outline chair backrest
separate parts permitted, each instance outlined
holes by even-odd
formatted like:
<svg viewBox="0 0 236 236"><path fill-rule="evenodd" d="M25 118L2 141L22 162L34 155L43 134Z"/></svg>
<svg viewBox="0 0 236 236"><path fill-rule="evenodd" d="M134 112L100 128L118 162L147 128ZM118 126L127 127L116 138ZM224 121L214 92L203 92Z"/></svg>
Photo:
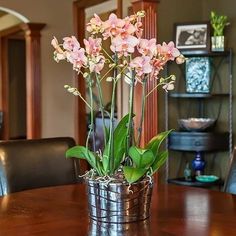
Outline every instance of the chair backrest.
<svg viewBox="0 0 236 236"><path fill-rule="evenodd" d="M236 194L236 146L235 146L232 154L228 169L228 171L226 175L224 187L224 191L230 193Z"/></svg>
<svg viewBox="0 0 236 236"><path fill-rule="evenodd" d="M28 140L4 141L0 142L0 195L5 195L9 193L35 188L75 183L79 181L78 172L78 162L73 159L65 159L65 153L67 149L75 145L74 139L69 137L57 137L55 138L51 138Z"/></svg>

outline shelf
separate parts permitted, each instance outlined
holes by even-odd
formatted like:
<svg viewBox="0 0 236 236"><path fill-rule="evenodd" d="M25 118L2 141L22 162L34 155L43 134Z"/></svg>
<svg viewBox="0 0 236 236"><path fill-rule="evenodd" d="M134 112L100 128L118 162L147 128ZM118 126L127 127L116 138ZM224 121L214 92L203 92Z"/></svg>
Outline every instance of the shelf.
<svg viewBox="0 0 236 236"><path fill-rule="evenodd" d="M176 98L205 98L222 97L228 97L229 95L229 93L169 93L169 97Z"/></svg>
<svg viewBox="0 0 236 236"><path fill-rule="evenodd" d="M224 151L228 150L229 140L229 133L227 132L222 133L208 132L178 132L174 131L169 135L168 144L169 149L179 151Z"/></svg>
<svg viewBox="0 0 236 236"><path fill-rule="evenodd" d="M173 184L189 186L198 187L204 187L208 188L206 187L217 186L221 186L223 185L223 181L220 179L216 180L218 181L211 182L205 183L207 182L201 182L197 181L193 176L192 179L193 180L186 181L184 177L179 177L181 178L169 179L168 178L168 183L173 183Z"/></svg>
<svg viewBox="0 0 236 236"><path fill-rule="evenodd" d="M181 51L182 54L187 57L225 57L230 55L231 51L231 49L221 52L213 52L197 51Z"/></svg>

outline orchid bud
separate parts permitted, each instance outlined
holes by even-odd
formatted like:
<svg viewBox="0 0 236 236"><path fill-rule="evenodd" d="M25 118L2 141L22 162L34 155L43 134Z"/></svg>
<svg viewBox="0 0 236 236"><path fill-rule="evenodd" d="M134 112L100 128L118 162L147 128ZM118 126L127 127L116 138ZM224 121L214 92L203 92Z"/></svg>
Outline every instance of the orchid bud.
<svg viewBox="0 0 236 236"><path fill-rule="evenodd" d="M160 79L160 83L164 82L165 80L162 76Z"/></svg>
<svg viewBox="0 0 236 236"><path fill-rule="evenodd" d="M79 91L77 90L73 92L73 95L78 96L80 96L81 95Z"/></svg>
<svg viewBox="0 0 236 236"><path fill-rule="evenodd" d="M143 11L138 11L137 14L137 16L141 17L145 17L145 11L141 10Z"/></svg>
<svg viewBox="0 0 236 236"><path fill-rule="evenodd" d="M71 87L67 89L68 92L73 93L76 91L76 88Z"/></svg>
<svg viewBox="0 0 236 236"><path fill-rule="evenodd" d="M176 63L179 64L183 64L186 60L186 59L182 54L176 58Z"/></svg>
<svg viewBox="0 0 236 236"><path fill-rule="evenodd" d="M108 82L112 82L113 78L114 77L107 77L106 80Z"/></svg>
<svg viewBox="0 0 236 236"><path fill-rule="evenodd" d="M117 81L119 78L120 80L122 76L120 72L116 77Z"/></svg>
<svg viewBox="0 0 236 236"><path fill-rule="evenodd" d="M83 75L84 78L87 78L89 75L86 71Z"/></svg>

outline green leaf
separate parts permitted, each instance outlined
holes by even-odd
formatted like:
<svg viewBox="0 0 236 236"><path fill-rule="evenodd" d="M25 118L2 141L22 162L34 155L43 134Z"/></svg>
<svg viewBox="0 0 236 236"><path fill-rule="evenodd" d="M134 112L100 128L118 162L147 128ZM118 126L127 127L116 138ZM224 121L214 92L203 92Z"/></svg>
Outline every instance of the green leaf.
<svg viewBox="0 0 236 236"><path fill-rule="evenodd" d="M172 130L168 130L170 131L167 131L160 133L152 138L146 146L145 148L147 149L151 149L154 154L154 155L158 154L159 148L164 139L168 136L171 131L172 133Z"/></svg>
<svg viewBox="0 0 236 236"><path fill-rule="evenodd" d="M128 182L129 183L131 184L135 182L141 178L147 171L146 169L140 168L135 168L127 166L124 166L123 169L125 178Z"/></svg>
<svg viewBox="0 0 236 236"><path fill-rule="evenodd" d="M102 162L105 173L106 174L108 174L109 170L109 161L108 150L108 146L107 144L103 152Z"/></svg>
<svg viewBox="0 0 236 236"><path fill-rule="evenodd" d="M122 162L126 148L126 143L127 129L128 129L127 125L129 117L129 114L128 114L122 118L118 124L114 131L114 170L115 170L119 167L121 162Z"/></svg>
<svg viewBox="0 0 236 236"><path fill-rule="evenodd" d="M99 175L101 175L103 170L100 162L99 157L95 156L93 152L89 151L86 147L82 146L74 146L66 151L66 158L74 157L76 158L83 159L87 160L90 165L97 171Z"/></svg>
<svg viewBox="0 0 236 236"><path fill-rule="evenodd" d="M147 169L151 166L155 159L154 155L152 151L147 149L142 149L135 146L131 146L129 150L129 155L135 164L137 168L143 168Z"/></svg>
<svg viewBox="0 0 236 236"><path fill-rule="evenodd" d="M168 151L164 151L164 152L159 153L155 159L155 160L152 165L151 168L151 175L153 175L165 162L168 156Z"/></svg>

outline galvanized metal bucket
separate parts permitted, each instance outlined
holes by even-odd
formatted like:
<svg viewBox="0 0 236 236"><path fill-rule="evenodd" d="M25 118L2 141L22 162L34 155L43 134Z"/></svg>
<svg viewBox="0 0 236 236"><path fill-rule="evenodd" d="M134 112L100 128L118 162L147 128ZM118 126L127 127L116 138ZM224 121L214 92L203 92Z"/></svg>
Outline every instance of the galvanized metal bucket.
<svg viewBox="0 0 236 236"><path fill-rule="evenodd" d="M89 210L89 214L92 219L97 221L109 223L125 223L138 221L146 219L149 217L149 212L153 186L149 179L145 179L137 183L135 183L130 186L127 184L119 183L110 183L107 185L104 183L94 180L86 180L87 186L88 202Z"/></svg>

